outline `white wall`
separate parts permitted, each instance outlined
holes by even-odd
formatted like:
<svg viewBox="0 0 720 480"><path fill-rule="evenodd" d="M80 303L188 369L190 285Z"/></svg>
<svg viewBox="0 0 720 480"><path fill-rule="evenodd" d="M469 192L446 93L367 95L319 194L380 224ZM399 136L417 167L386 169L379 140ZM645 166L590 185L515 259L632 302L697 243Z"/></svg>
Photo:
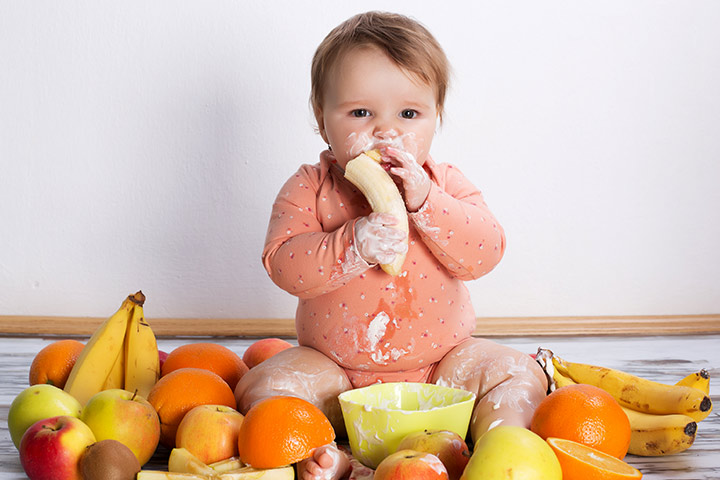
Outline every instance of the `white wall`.
<svg viewBox="0 0 720 480"><path fill-rule="evenodd" d="M124 296L140 288L146 293L148 317L292 317L296 300L270 283L259 259L271 204L281 184L304 162L315 162L323 144L313 132L308 103L310 57L329 29L361 9L393 10L413 16L429 26L444 46L456 72L447 107L447 120L434 145L435 160L454 162L478 185L508 233L507 255L495 272L470 284L478 316L681 314L720 312L720 187L720 1L482 1L443 7L436 1L151 1L3 1L0 26L0 314L104 316L112 313Z"/></svg>

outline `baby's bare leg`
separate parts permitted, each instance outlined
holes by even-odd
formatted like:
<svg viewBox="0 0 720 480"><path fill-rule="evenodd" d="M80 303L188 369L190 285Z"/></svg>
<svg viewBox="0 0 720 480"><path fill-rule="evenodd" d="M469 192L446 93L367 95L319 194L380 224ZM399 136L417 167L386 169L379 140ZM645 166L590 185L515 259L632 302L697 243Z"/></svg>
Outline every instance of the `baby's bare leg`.
<svg viewBox="0 0 720 480"><path fill-rule="evenodd" d="M322 353L307 347L293 347L280 352L254 367L241 378L234 391L238 409L244 415L254 403L269 397L279 395L288 395L305 399L321 409L330 421L337 435L342 438L345 434L345 429L342 414L337 396L341 393L350 390L352 386L343 369Z"/></svg>
<svg viewBox="0 0 720 480"><path fill-rule="evenodd" d="M261 400L276 395L289 395L302 398L312 403L323 411L330 421L338 437L345 437L345 428L339 402L337 398L339 394L353 388L345 373L335 362L316 350L305 347L293 347L280 352L256 366L243 376L236 386L235 393L238 409L243 414L247 413L251 406ZM311 457L297 464L298 478L303 480L338 479L346 475L350 468L349 458L333 443L316 449Z"/></svg>
<svg viewBox="0 0 720 480"><path fill-rule="evenodd" d="M454 348L439 362L433 374L431 381L440 385L463 389L476 393L478 399L473 414L470 426L471 438L475 441L490 428L502 424L529 427L533 412L539 403L546 395L547 381L543 370L529 355L485 339L472 338Z"/></svg>

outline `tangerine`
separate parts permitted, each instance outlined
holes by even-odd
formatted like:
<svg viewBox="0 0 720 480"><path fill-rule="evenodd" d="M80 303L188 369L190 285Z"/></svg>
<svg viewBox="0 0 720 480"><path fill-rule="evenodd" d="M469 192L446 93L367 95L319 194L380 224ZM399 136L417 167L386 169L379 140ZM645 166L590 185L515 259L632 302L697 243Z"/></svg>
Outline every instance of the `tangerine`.
<svg viewBox="0 0 720 480"><path fill-rule="evenodd" d="M571 440L550 437L546 440L555 453L561 465L563 480L626 480L642 478L642 473L622 460L593 448Z"/></svg>
<svg viewBox="0 0 720 480"><path fill-rule="evenodd" d="M240 356L225 346L214 343L204 343L200 342L183 345L176 348L169 353L162 366L162 376L166 375L181 368L199 368L211 371L224 379L233 390L240 379L249 369Z"/></svg>
<svg viewBox="0 0 720 480"><path fill-rule="evenodd" d="M49 384L57 387L63 389L72 369L84 346L82 342L70 339L66 339L53 342L41 349L34 358L29 371L29 382L30 386L38 384Z"/></svg>
<svg viewBox="0 0 720 480"><path fill-rule="evenodd" d="M218 375L208 370L197 368L180 368L162 377L153 387L148 396L147 400L155 409L158 414L161 425L161 432L160 443L169 448L174 448L177 428L186 413L196 406L206 404L223 405L234 408L236 407L234 393L227 383Z"/></svg>
<svg viewBox="0 0 720 480"><path fill-rule="evenodd" d="M574 384L559 388L550 394L539 404L532 417L530 429L544 439L556 437L581 443L620 459L624 458L629 448L631 433L631 427L627 416L613 396L596 386L584 384Z"/></svg>
<svg viewBox="0 0 720 480"><path fill-rule="evenodd" d="M307 401L296 397L286 396L273 396L256 403L247 411L238 435L238 453L242 462L255 468L276 468L295 463L309 457L315 448L331 443L335 437L335 433L329 420L318 407Z"/></svg>

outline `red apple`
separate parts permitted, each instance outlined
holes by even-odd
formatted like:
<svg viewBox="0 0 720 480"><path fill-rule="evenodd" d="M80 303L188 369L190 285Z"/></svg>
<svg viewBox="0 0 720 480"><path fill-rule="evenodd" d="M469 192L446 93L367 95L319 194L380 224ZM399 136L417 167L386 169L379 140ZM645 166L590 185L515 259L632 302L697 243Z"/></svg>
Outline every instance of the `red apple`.
<svg viewBox="0 0 720 480"><path fill-rule="evenodd" d="M176 447L185 448L204 463L209 464L238 455L238 435L244 416L233 408L223 405L199 405L190 410L183 418L178 427L176 435Z"/></svg>
<svg viewBox="0 0 720 480"><path fill-rule="evenodd" d="M159 369L160 373L162 371L162 367L165 361L168 356L168 352L162 351L163 350L158 350L159 362Z"/></svg>
<svg viewBox="0 0 720 480"><path fill-rule="evenodd" d="M23 435L20 443L19 452L21 464L30 480L82 480L81 474L79 470L79 461L88 446L95 443L95 438L90 428L77 418L70 416L57 416L35 422Z"/></svg>
<svg viewBox="0 0 720 480"><path fill-rule="evenodd" d="M144 397L122 389L109 389L97 393L89 399L83 410L81 418L90 428L98 441L109 439L117 440L127 446L135 455L142 467L153 455L159 442L161 428L159 418L153 406Z"/></svg>
<svg viewBox="0 0 720 480"><path fill-rule="evenodd" d="M283 350L290 348L294 345L279 338L265 338L256 341L247 348L243 355L242 359L249 368L253 368L253 367Z"/></svg>
<svg viewBox="0 0 720 480"><path fill-rule="evenodd" d="M426 431L412 433L404 437L398 445L397 449L402 450L406 449L429 453L436 455L447 469L450 480L458 480L461 476L471 456L468 446L462 437L455 432L447 430L424 430Z"/></svg>
<svg viewBox="0 0 720 480"><path fill-rule="evenodd" d="M419 452L412 450L399 450L381 461L376 470L373 479L376 480L449 480L447 471L445 467L438 457L432 454L424 452Z"/></svg>

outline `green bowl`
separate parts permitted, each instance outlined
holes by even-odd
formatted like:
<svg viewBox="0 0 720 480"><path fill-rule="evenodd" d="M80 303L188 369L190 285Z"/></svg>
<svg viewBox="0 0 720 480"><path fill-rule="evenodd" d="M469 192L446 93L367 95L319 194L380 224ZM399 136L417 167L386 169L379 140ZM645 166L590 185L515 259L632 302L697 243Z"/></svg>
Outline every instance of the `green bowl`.
<svg viewBox="0 0 720 480"><path fill-rule="evenodd" d="M365 465L374 469L388 455L395 452L400 441L408 434L425 430L451 430L466 438L476 394L467 391L432 384L399 382L377 384L348 391L338 395L351 449L353 456Z"/></svg>

